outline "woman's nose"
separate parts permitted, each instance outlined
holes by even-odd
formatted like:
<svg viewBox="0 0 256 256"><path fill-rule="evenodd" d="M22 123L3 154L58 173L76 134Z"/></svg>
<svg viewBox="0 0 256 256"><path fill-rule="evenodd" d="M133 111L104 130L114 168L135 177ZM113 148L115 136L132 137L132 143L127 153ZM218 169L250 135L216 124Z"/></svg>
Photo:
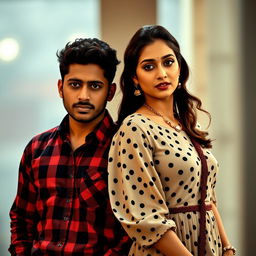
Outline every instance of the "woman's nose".
<svg viewBox="0 0 256 256"><path fill-rule="evenodd" d="M158 67L158 72L157 77L158 79L162 79L167 77L167 75L166 71L164 67Z"/></svg>

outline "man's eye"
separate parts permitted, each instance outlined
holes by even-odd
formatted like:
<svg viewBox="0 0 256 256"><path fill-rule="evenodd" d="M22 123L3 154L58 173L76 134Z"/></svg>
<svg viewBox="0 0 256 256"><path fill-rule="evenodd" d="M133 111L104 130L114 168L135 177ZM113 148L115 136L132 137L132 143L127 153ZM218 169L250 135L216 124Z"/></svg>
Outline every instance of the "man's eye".
<svg viewBox="0 0 256 256"><path fill-rule="evenodd" d="M72 82L71 84L70 82L70 86L74 88L78 88L80 85L80 84L76 82Z"/></svg>
<svg viewBox="0 0 256 256"><path fill-rule="evenodd" d="M92 89L98 89L102 87L98 84L92 84L90 85Z"/></svg>
<svg viewBox="0 0 256 256"><path fill-rule="evenodd" d="M167 59L169 60L165 60L164 63L165 66L171 66L174 62L174 60L172 59Z"/></svg>
<svg viewBox="0 0 256 256"><path fill-rule="evenodd" d="M147 71L149 71L153 70L154 66L155 65L149 64L147 64L143 66L143 69Z"/></svg>

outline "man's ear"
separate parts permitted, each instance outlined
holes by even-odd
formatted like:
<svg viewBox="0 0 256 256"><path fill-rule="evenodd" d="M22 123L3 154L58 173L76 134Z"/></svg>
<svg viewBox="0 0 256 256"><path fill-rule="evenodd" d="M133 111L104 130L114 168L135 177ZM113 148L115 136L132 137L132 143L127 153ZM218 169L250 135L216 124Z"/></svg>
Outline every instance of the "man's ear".
<svg viewBox="0 0 256 256"><path fill-rule="evenodd" d="M58 82L57 86L58 84L58 89L59 95L62 99L63 97L63 83L61 79L59 79Z"/></svg>
<svg viewBox="0 0 256 256"><path fill-rule="evenodd" d="M110 86L108 93L107 101L111 101L113 98L115 94L116 90L116 84L114 83L113 82Z"/></svg>

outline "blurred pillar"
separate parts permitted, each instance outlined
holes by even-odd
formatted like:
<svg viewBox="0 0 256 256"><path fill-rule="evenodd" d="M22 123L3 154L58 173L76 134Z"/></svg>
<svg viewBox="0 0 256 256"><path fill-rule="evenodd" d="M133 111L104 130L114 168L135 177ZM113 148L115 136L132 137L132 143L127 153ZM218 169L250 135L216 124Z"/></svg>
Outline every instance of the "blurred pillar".
<svg viewBox="0 0 256 256"><path fill-rule="evenodd" d="M239 41L240 37L239 29L240 17L239 0L229 0L225 1L219 0L212 1L196 0L194 2L194 52L194 65L193 84L196 83L196 95L198 95L203 99L203 103L207 110L211 113L212 119L212 123L210 127L210 137L217 141L213 141L213 152L220 164L220 171L217 184L218 205L230 242L242 252L242 248L243 204L243 185L241 181L243 176L241 172L243 165L241 146L242 136L241 120L242 116L242 107L240 62L241 58Z"/></svg>
<svg viewBox="0 0 256 256"><path fill-rule="evenodd" d="M133 34L142 26L156 23L156 0L113 0L101 0L101 38L110 44L114 48L117 50L119 60L123 61L123 54L126 47ZM116 119L116 114L120 99L118 91L117 94L111 103L109 103L108 107L114 119ZM123 68L123 63L121 63L118 68L117 74L115 80L119 88L119 80L121 72Z"/></svg>
<svg viewBox="0 0 256 256"><path fill-rule="evenodd" d="M208 50L207 23L206 15L207 11L206 10L207 6L205 0L194 0L193 10L193 30L194 34L193 41L193 67L191 67L192 85L191 91L196 95L202 100L204 109L209 109L208 95L208 69L207 62L208 54L207 56ZM209 122L208 116L200 112L199 113L199 121L202 127L206 128Z"/></svg>
<svg viewBox="0 0 256 256"><path fill-rule="evenodd" d="M244 218L245 222L244 239L244 255L255 255L255 241L256 219L256 205L255 201L256 191L256 134L255 136L256 128L256 101L255 97L256 93L256 53L255 49L256 43L255 31L256 17L255 13L256 7L256 1L250 0L245 1L241 1L242 17L241 35L242 41L242 63L241 67L243 73L241 87L243 91L243 151L242 149L245 165L245 167L242 171L244 175L245 187L244 185L245 191L244 197L245 203L245 211Z"/></svg>

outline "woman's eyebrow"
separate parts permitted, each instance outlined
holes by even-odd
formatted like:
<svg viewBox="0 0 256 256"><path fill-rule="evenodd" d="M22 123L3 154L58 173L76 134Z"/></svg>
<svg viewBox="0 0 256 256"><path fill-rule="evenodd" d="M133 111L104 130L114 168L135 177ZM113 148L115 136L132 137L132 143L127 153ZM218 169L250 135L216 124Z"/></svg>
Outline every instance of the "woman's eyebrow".
<svg viewBox="0 0 256 256"><path fill-rule="evenodd" d="M145 62L151 62L156 60L154 59L145 59L141 61L140 64L144 63ZM170 56L175 57L173 54L168 54L160 58L163 59L170 57Z"/></svg>

